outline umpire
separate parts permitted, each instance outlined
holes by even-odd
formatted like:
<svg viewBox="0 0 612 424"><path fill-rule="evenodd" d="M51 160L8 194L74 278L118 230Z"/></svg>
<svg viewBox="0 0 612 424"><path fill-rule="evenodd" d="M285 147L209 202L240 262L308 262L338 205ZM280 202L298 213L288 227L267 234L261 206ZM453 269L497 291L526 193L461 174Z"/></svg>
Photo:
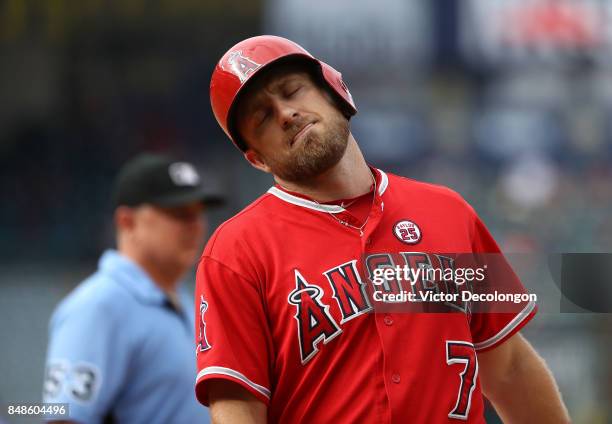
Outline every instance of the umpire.
<svg viewBox="0 0 612 424"><path fill-rule="evenodd" d="M69 422L92 423L109 422L132 423L208 423L208 410L197 403L194 394L194 341L193 299L179 288L180 279L193 265L201 250L206 229L203 213L206 207L219 205L223 199L205 186L193 165L157 155L143 154L126 163L116 179L114 199L117 250L107 250L100 258L97 271L78 286L58 305L51 318L43 397L45 402L69 403Z"/></svg>

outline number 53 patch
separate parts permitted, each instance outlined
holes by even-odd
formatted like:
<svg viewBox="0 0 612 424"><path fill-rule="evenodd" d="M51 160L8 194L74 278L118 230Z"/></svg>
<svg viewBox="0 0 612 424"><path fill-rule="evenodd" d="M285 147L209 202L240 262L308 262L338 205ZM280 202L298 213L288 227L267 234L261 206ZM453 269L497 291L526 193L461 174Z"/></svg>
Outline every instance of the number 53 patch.
<svg viewBox="0 0 612 424"><path fill-rule="evenodd" d="M44 400L50 400L59 396L64 390L67 395L76 400L82 402L87 402L92 400L97 392L100 384L101 375L97 367L92 364L86 363L78 363L73 365L66 361L59 361L48 364L46 370L43 391Z"/></svg>

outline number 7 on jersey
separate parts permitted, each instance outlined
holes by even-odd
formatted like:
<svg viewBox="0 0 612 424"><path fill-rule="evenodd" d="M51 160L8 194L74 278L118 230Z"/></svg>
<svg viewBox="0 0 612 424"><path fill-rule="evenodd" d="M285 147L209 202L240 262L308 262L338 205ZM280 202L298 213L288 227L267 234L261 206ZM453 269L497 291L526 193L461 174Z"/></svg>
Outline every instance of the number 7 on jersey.
<svg viewBox="0 0 612 424"><path fill-rule="evenodd" d="M463 341L446 341L446 361L448 365L460 363L465 365L465 369L459 374L460 382L456 404L452 410L448 415L451 418L466 420L468 416L471 404L472 394L476 386L476 382L478 373L478 363L475 350L473 344Z"/></svg>

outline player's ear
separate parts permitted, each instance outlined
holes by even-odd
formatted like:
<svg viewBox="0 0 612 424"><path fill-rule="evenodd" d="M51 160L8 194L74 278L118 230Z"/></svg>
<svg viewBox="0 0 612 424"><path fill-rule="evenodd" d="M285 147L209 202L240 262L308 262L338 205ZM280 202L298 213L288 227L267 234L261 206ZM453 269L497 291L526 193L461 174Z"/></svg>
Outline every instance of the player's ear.
<svg viewBox="0 0 612 424"><path fill-rule="evenodd" d="M134 209L126 206L120 206L116 208L114 214L114 218L115 226L117 230L124 230L128 229L133 228L134 224Z"/></svg>
<svg viewBox="0 0 612 424"><path fill-rule="evenodd" d="M254 167L258 169L267 173L271 173L271 170L261 157L256 151L251 148L249 148L244 154L245 159Z"/></svg>

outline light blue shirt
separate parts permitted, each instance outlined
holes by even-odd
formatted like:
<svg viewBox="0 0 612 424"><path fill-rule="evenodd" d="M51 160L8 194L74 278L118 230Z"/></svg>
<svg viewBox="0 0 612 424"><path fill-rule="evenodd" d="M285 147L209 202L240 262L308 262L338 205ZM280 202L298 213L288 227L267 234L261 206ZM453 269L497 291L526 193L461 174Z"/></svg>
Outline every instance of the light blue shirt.
<svg viewBox="0 0 612 424"><path fill-rule="evenodd" d="M180 292L182 311L174 310L163 292L140 267L114 250L108 250L100 259L97 272L85 280L58 305L51 319L43 398L45 402L69 403L70 420L87 423L100 423L109 415L118 423L172 423L180 424L209 423L208 410L196 401L193 382L196 371L194 340L193 301L187 293Z"/></svg>

